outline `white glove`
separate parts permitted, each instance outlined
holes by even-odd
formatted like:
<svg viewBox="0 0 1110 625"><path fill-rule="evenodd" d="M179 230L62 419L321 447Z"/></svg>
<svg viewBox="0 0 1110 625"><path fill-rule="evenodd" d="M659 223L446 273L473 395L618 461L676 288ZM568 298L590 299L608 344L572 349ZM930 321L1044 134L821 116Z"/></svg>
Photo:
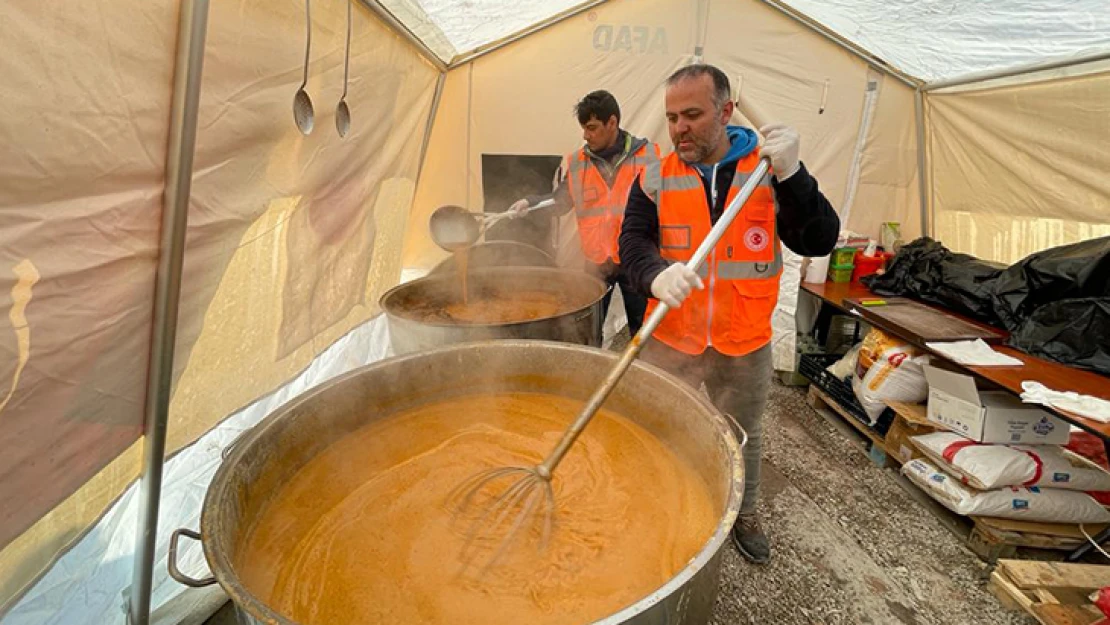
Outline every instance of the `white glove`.
<svg viewBox="0 0 1110 625"><path fill-rule="evenodd" d="M528 199L524 198L517 201L508 208L506 212L510 218L515 218L524 214L530 206Z"/></svg>
<svg viewBox="0 0 1110 625"><path fill-rule="evenodd" d="M693 288L704 289L704 285L697 273L682 263L674 263L661 272L653 281L651 285L651 292L655 298L665 303L672 308L678 308L687 297Z"/></svg>
<svg viewBox="0 0 1110 625"><path fill-rule="evenodd" d="M781 182L791 177L800 167L799 155L800 141L800 136L794 129L784 124L774 123L760 128L760 133L764 135L765 141L761 154L770 158L775 177Z"/></svg>

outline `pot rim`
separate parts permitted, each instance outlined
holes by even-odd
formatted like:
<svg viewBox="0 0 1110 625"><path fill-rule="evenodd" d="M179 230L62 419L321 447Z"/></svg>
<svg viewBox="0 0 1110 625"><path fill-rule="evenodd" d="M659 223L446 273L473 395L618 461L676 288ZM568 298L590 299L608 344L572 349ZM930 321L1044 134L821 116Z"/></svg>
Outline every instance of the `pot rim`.
<svg viewBox="0 0 1110 625"><path fill-rule="evenodd" d="M234 442L232 451L215 472L204 499L200 522L202 548L213 577L238 607L266 625L302 625L275 611L247 589L240 579L228 553L215 551L211 539L217 505L230 485L228 473L280 418L335 386L375 368L394 366L399 362L422 359L432 354L450 353L494 345L520 349L539 344L551 349L574 351L586 350L594 352L614 363L619 359L620 353L599 348L552 341L513 339L497 339L453 344L439 348L379 360L336 376L278 407ZM729 489L724 510L713 533L687 564L659 588L610 615L584 625L619 625L648 610L686 585L717 556L738 516L744 488L744 467L741 447L727 418L705 396L665 370L637 358L630 366L646 369L669 379L686 398L704 407L721 434L731 468Z"/></svg>
<svg viewBox="0 0 1110 625"><path fill-rule="evenodd" d="M576 314L596 306L612 288L603 280L587 273L549 267L520 266L518 267L490 267L473 270L469 275L479 276L491 274L515 274L524 273L572 275L580 276L595 283L600 289L600 293L587 304L552 315L513 322L469 323L453 323L417 320L399 313L391 301L399 293L421 283L448 282L448 278L441 274L429 274L395 286L383 293L378 301L380 308L388 318L428 327L459 329L511 328L539 322L548 321Z"/></svg>

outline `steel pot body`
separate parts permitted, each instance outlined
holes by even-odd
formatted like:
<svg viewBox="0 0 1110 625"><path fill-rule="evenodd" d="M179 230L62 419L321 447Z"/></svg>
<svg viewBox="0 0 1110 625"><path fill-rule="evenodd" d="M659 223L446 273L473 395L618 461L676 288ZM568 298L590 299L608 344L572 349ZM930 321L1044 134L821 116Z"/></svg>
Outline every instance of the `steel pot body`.
<svg viewBox="0 0 1110 625"><path fill-rule="evenodd" d="M540 267L512 267L475 270L468 273L468 290L472 297L481 297L482 292L494 289L501 293L536 291L558 295L563 303L560 313L548 317L502 323L454 323L428 319L425 313L431 309L443 308L461 299L462 289L461 280L452 272L437 273L399 285L383 294L379 302L388 320L391 346L397 355L432 349L449 344L497 339L524 339L547 340L594 346L601 346L603 321L602 300L609 287L601 280L585 273Z"/></svg>
<svg viewBox="0 0 1110 625"><path fill-rule="evenodd" d="M200 537L184 529L174 533L173 546L181 534L200 538L213 578L206 583L219 583L235 604L241 624L296 625L275 612L241 583L234 564L255 518L262 512L270 497L302 467L331 444L371 422L426 403L478 392L537 391L586 400L596 386L598 373L615 365L617 354L599 349L553 342L508 340L457 345L382 361L338 377L285 404L240 439L214 477L204 500ZM720 519L713 533L689 564L653 593L591 625L702 625L708 621L717 595L720 559L740 506L743 490L742 445L725 419L704 396L668 374L641 362L634 363L605 405L651 431L700 473L708 487ZM173 548L169 566L175 578L184 583L203 584L177 572Z"/></svg>

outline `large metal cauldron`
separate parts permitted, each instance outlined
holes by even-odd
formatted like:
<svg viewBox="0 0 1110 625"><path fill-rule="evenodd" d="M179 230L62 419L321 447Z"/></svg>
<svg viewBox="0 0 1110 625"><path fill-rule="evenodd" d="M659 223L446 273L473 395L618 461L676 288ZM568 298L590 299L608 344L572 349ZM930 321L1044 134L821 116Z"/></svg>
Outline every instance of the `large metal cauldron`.
<svg viewBox="0 0 1110 625"><path fill-rule="evenodd" d="M613 366L618 355L603 350L560 343L532 341L495 341L454 346L382 361L334 379L287 403L242 437L217 472L206 494L201 521L202 548L214 577L235 603L240 624L296 625L269 608L241 583L233 563L254 521L274 493L317 454L341 438L371 422L423 404L475 392L538 391L586 400L597 384L599 373ZM708 621L717 593L720 559L741 502L743 483L742 448L723 416L701 394L659 370L636 361L605 404L651 431L700 472L719 511L719 522L713 535L686 567L656 591L594 625L701 625ZM197 536L185 530L177 530L171 542L170 569L176 580L197 585L175 569L176 542L181 534Z"/></svg>
<svg viewBox="0 0 1110 625"><path fill-rule="evenodd" d="M510 267L475 270L468 273L468 290L472 297L481 298L483 291L517 292L538 291L557 294L565 305L562 312L553 316L509 323L469 324L431 321L422 316L430 308L441 308L461 299L462 287L457 274L447 272L431 275L399 285L382 295L380 304L388 319L390 340L394 353L399 355L436 348L446 344L509 338L549 340L599 347L602 341L602 300L608 288L604 282L586 273L539 267Z"/></svg>

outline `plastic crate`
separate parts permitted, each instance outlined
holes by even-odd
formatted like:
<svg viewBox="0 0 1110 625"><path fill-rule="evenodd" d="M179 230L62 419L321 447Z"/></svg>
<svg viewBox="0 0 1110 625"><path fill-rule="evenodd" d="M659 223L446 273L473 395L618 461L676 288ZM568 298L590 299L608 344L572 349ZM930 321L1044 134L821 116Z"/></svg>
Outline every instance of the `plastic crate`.
<svg viewBox="0 0 1110 625"><path fill-rule="evenodd" d="M838 379L825 368L840 359L841 355L833 354L811 353L813 354L801 354L799 364L799 373L808 379L861 423L881 436L885 436L894 419L894 412L889 407L885 409L873 427L870 420L854 393L850 382Z"/></svg>

